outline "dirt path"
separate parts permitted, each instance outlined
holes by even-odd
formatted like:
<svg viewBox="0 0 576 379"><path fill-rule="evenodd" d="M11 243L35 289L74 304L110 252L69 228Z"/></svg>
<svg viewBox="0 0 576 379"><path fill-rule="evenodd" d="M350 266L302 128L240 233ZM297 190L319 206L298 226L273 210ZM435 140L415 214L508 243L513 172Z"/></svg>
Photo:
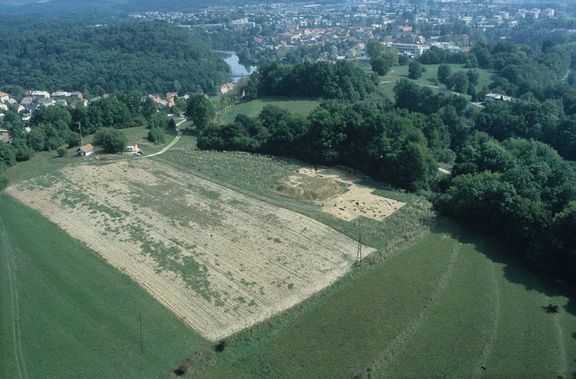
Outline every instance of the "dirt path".
<svg viewBox="0 0 576 379"><path fill-rule="evenodd" d="M156 156L163 154L171 148L178 142L182 135L182 132L177 128L176 127L177 135L174 140L160 151L146 156L141 157L144 158L148 158ZM176 124L177 127L184 123L187 120L186 119L182 120Z"/></svg>
<svg viewBox="0 0 576 379"><path fill-rule="evenodd" d="M500 322L500 292L498 280L496 276L495 262L486 262L489 266L490 280L494 292L493 299L494 303L491 308L493 309L494 321L492 327L492 331L483 347L482 352L478 361L477 368L473 376L475 378L483 377L488 363L494 342L497 339L498 329Z"/></svg>
<svg viewBox="0 0 576 379"><path fill-rule="evenodd" d="M1 220L0 221L0 251L2 251L5 256L7 268L11 307L11 325L13 340L13 350L15 358L16 367L16 371L18 378L28 378L27 370L22 345L20 322L19 295L16 280L16 273L13 266L14 252L12 247L8 240L8 235Z"/></svg>
<svg viewBox="0 0 576 379"><path fill-rule="evenodd" d="M120 156L116 158L106 159L106 161L111 163L116 162L120 162L130 160L136 158L141 159L153 157L158 156L165 153L170 149L178 142L182 135L182 131L176 128L177 134L173 141L169 143L169 144L160 151L155 153L143 156L138 157L132 156ZM186 122L186 119L179 121L176 125L177 127Z"/></svg>

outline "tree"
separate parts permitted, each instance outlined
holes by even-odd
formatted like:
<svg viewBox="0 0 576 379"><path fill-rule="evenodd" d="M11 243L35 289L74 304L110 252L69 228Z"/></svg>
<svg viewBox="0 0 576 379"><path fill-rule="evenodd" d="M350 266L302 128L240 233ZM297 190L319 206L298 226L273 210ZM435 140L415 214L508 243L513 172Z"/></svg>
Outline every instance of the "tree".
<svg viewBox="0 0 576 379"><path fill-rule="evenodd" d="M197 132L201 132L203 130L207 127L214 116L214 111L213 107L211 103L207 97L201 94L196 94L191 96L187 103L186 111L185 114L188 120L192 121L194 127L196 128Z"/></svg>
<svg viewBox="0 0 576 379"><path fill-rule="evenodd" d="M370 58L370 63L373 71L377 74L381 76L385 76L394 65L398 64L398 54L396 50L389 48L385 46L381 43L375 40L372 41L367 44L367 52Z"/></svg>
<svg viewBox="0 0 576 379"><path fill-rule="evenodd" d="M61 146L56 149L56 150L58 157L65 157L67 154L67 149L63 146Z"/></svg>
<svg viewBox="0 0 576 379"><path fill-rule="evenodd" d="M125 150L128 141L126 136L121 131L110 128L101 128L94 136L94 144L103 148L106 153L115 153L122 152Z"/></svg>
<svg viewBox="0 0 576 379"><path fill-rule="evenodd" d="M453 75L451 80L454 91L458 92L459 93L466 94L467 92L469 83L468 76L465 72L461 71L460 71L458 72L457 72Z"/></svg>
<svg viewBox="0 0 576 379"><path fill-rule="evenodd" d="M445 64L441 64L438 68L437 75L438 81L443 84L447 85L452 74L452 71L449 65Z"/></svg>
<svg viewBox="0 0 576 379"><path fill-rule="evenodd" d="M158 144L165 143L165 133L159 128L152 128L148 133L147 139L151 142L155 144Z"/></svg>
<svg viewBox="0 0 576 379"><path fill-rule="evenodd" d="M408 68L409 76L410 79L417 79L421 77L423 71L420 63L416 61L411 61Z"/></svg>
<svg viewBox="0 0 576 379"><path fill-rule="evenodd" d="M477 85L479 80L479 75L478 71L474 70L467 70L466 73L468 77L469 83L472 85Z"/></svg>
<svg viewBox="0 0 576 379"><path fill-rule="evenodd" d="M17 163L16 162L16 155L14 150L13 147L0 141L0 173L2 173L8 166L12 166Z"/></svg>

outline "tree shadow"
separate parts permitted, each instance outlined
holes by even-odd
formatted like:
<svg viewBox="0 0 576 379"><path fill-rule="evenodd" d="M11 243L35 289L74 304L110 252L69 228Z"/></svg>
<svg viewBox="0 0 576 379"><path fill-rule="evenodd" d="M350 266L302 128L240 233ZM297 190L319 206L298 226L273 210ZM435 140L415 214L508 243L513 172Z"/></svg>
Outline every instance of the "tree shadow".
<svg viewBox="0 0 576 379"><path fill-rule="evenodd" d="M528 291L536 291L550 297L562 296L568 299L567 303L561 307L556 304L542 304L542 311L548 312L554 310L557 305L558 307L557 311L564 311L572 315L576 316L576 296L575 289L561 281L555 280L529 267L522 258L514 254L508 246L504 243L491 236L486 232L480 231L470 226L463 225L444 217L438 217L438 220L433 227L433 231L443 233L449 234L459 242L465 244L471 244L480 252L493 262L503 264L505 279L513 283L520 284Z"/></svg>

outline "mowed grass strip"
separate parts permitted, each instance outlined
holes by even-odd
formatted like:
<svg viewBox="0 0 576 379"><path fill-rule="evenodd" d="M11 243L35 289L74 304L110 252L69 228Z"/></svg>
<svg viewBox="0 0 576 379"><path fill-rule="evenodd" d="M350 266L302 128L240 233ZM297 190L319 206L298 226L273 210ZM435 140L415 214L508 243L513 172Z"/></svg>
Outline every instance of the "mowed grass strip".
<svg viewBox="0 0 576 379"><path fill-rule="evenodd" d="M280 98L271 97L269 98L265 98L257 99L235 105L223 111L218 117L219 123L226 124L234 121L235 117L240 114L244 114L250 117L257 117L263 108L268 105L273 105L287 110L293 113L297 113L307 115L321 103L319 101L311 99L302 99Z"/></svg>
<svg viewBox="0 0 576 379"><path fill-rule="evenodd" d="M473 246L466 244L459 247L457 260L448 286L419 330L389 366L375 372L376 377L384 376L395 377L405 376L410 377L425 377L432 374L436 377L474 377L485 363L482 357L489 353L496 333L495 327L500 304L495 281L491 279L492 262L475 250Z"/></svg>
<svg viewBox="0 0 576 379"><path fill-rule="evenodd" d="M12 303L7 283L7 264L11 262L17 294L18 316L17 325L21 338L22 356L29 378L152 378L165 377L195 350L209 351L210 344L195 333L127 277L110 266L97 255L69 237L49 221L5 195L0 195L0 230L5 232L0 238L3 247L0 253L2 290L0 315L2 320L0 366L0 377L17 378L18 374L14 359L15 342L10 331L14 325ZM142 316L142 347L140 343L139 316Z"/></svg>

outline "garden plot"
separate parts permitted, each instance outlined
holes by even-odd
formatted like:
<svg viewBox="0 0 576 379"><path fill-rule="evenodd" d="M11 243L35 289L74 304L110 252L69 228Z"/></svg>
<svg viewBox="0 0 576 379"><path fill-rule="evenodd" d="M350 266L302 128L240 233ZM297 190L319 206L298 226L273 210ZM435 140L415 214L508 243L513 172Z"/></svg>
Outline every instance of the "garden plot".
<svg viewBox="0 0 576 379"><path fill-rule="evenodd" d="M266 319L298 303L329 285L348 271L355 260L358 242L314 220L294 212L274 206L155 161L140 160L102 165L78 165L10 187L7 191L23 203L37 210L75 238L81 241L135 281L202 335L213 340L221 338ZM373 249L364 247L369 254Z"/></svg>

